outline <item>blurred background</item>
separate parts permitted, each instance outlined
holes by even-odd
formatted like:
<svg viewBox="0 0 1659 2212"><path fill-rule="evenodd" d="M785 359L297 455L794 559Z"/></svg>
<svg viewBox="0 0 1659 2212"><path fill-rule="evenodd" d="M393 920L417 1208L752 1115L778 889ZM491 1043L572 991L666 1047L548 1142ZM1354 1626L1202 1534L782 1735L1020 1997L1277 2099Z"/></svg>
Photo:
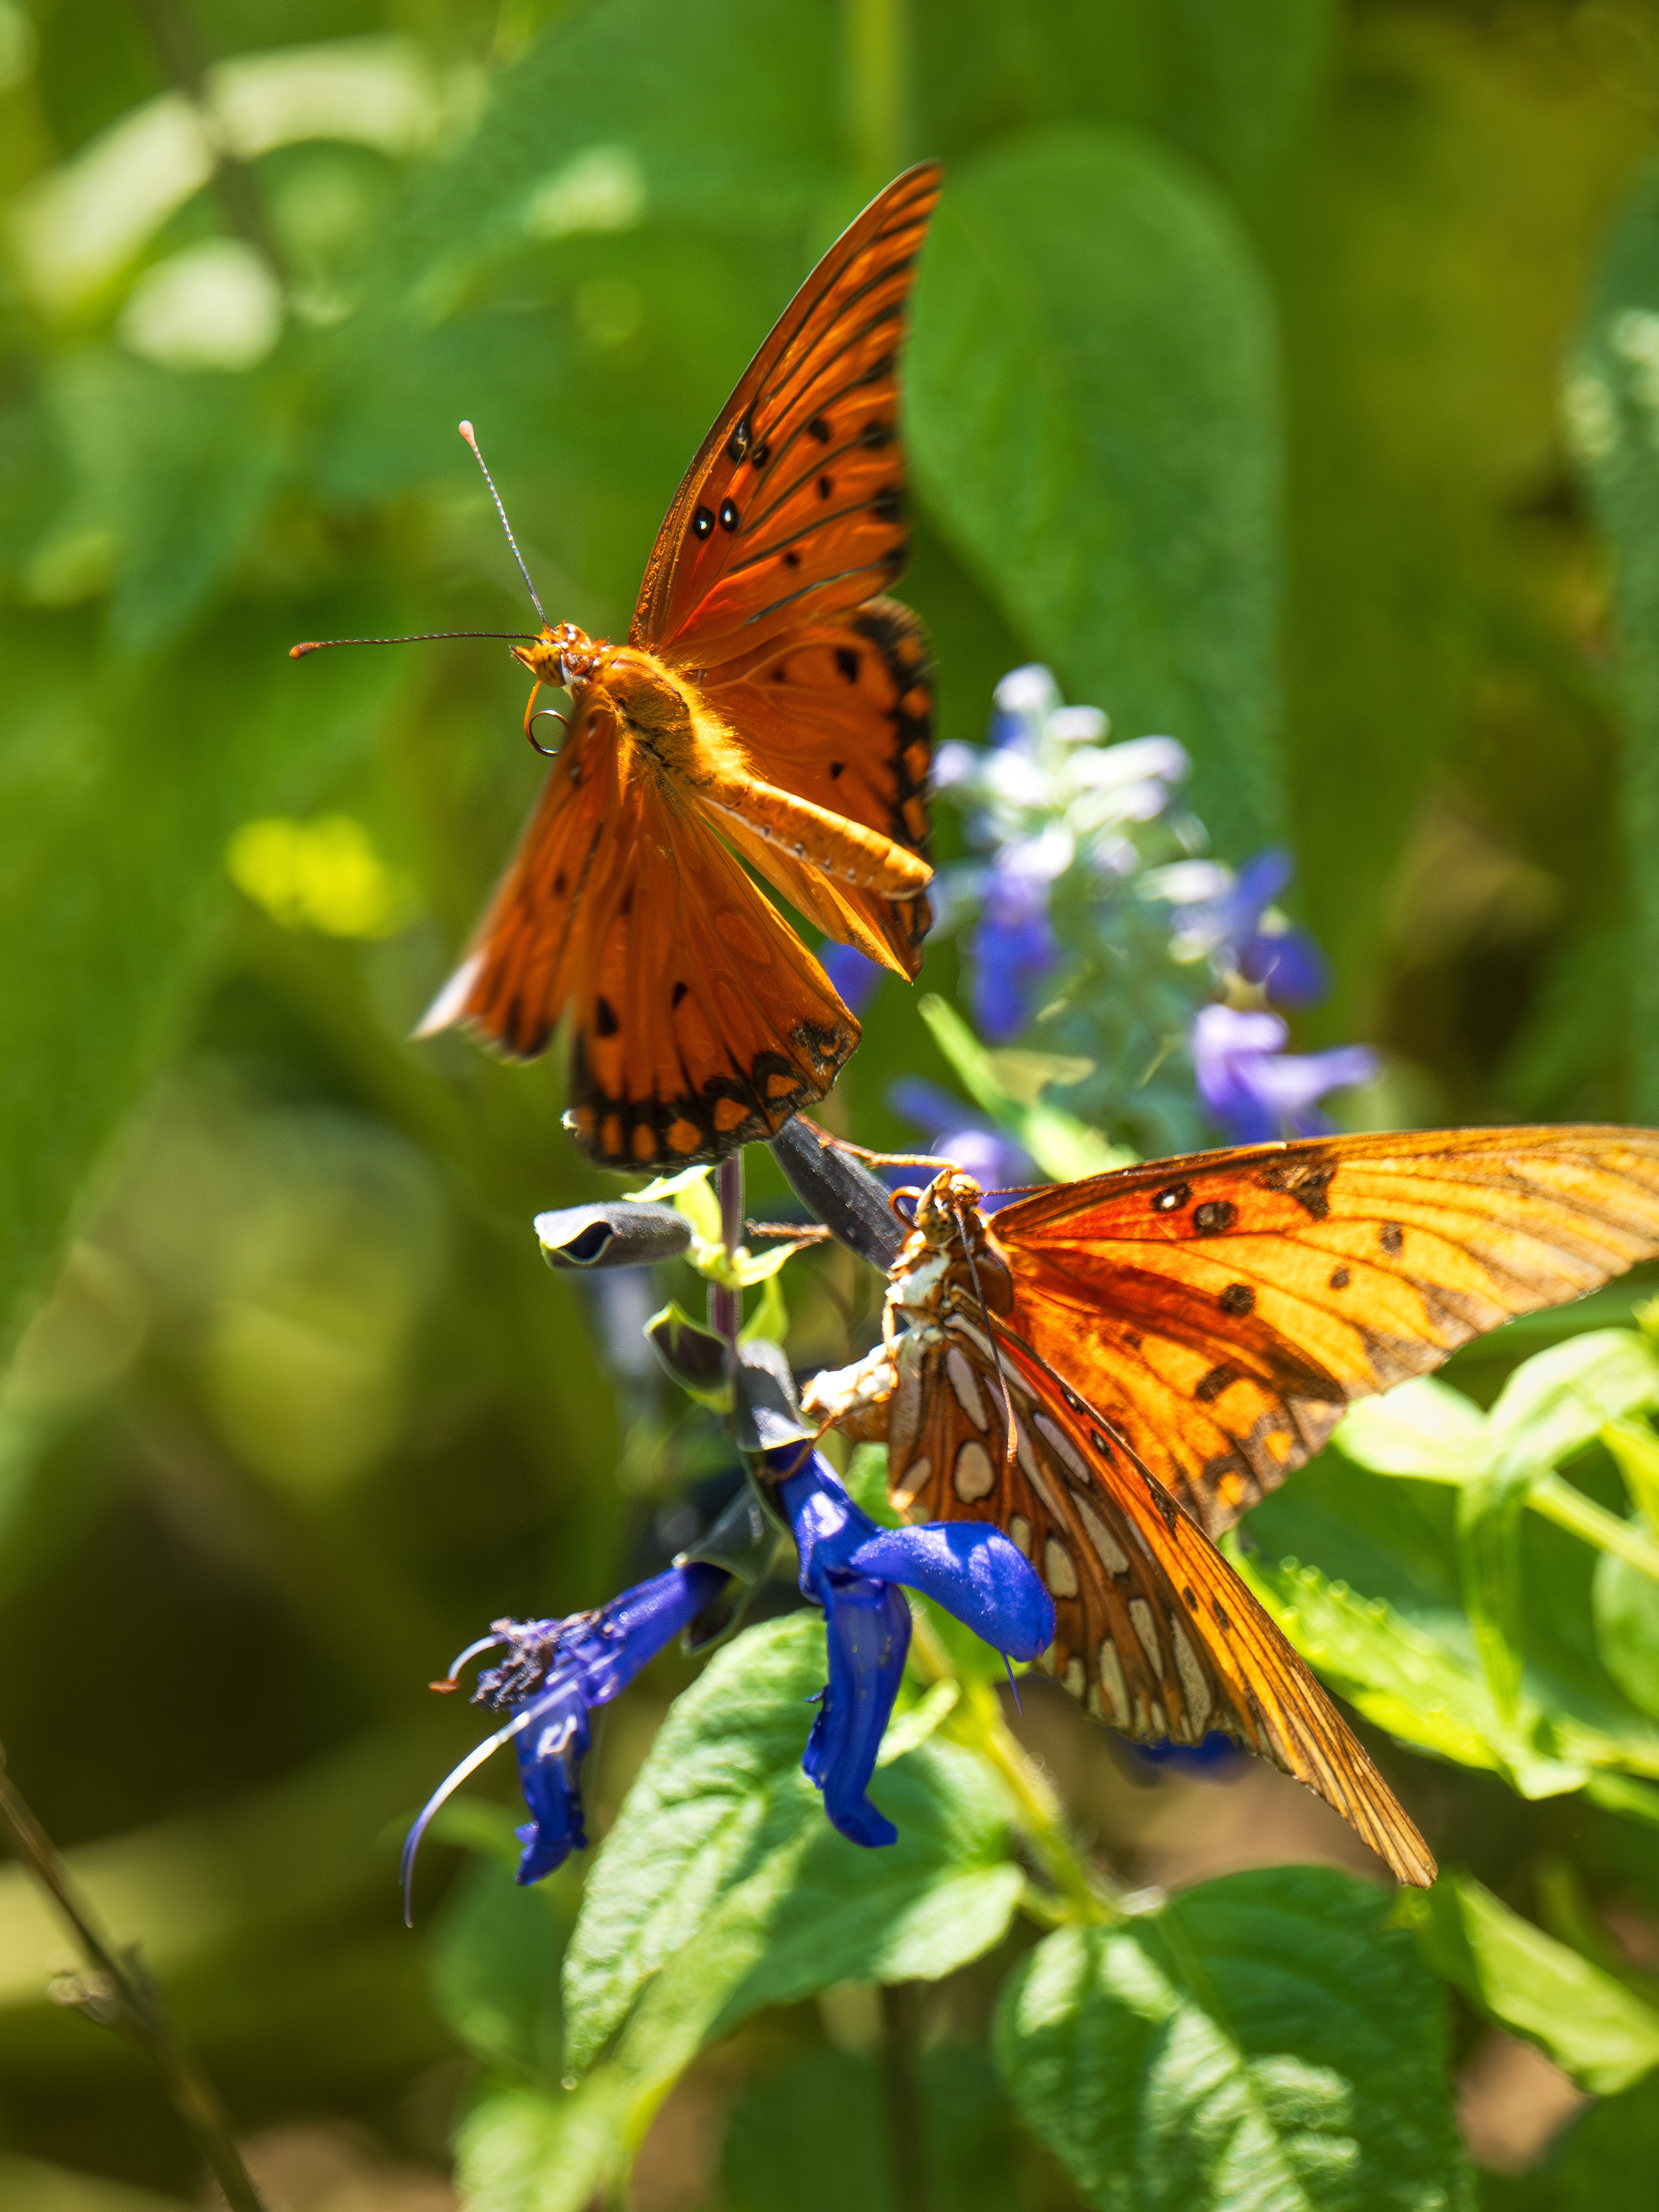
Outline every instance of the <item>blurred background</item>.
<svg viewBox="0 0 1659 2212"><path fill-rule="evenodd" d="M489 1826L433 1850L414 1937L398 1925L394 1874L403 1825L477 1726L422 1687L490 1619L594 1604L687 1541L730 1477L724 1445L652 1379L637 1324L690 1275L572 1285L541 1266L530 1217L601 1190L559 1131L560 1068L503 1069L454 1038L408 1043L538 786L505 647L471 641L286 659L295 639L524 624L521 587L455 421L472 418L550 614L617 637L678 474L762 336L842 222L908 160L944 156L951 185L919 289L908 399L917 518L907 598L936 641L943 738L980 743L1000 677L1036 658L1123 737L1173 735L1218 856L1295 855L1288 908L1330 961L1329 993L1295 1024L1300 1049L1364 1041L1382 1071L1344 1109L1370 1127L1659 1113L1659 234L1644 175L1659 125L1659 13L1649 0L0 0L0 1247L10 1364L0 1385L0 1734L9 1765L124 1939L140 1936L284 2206L314 2212L443 2212L450 2128L496 2013L540 1999L470 1978L464 1929L507 1907ZM191 2197L193 2165L143 2064L46 1992L75 1960L10 1862L0 1867L0 2200L25 2212L140 2212ZM1299 1792L1133 1767L1036 1699L1030 1727L1086 1832L1133 1881L1348 1848ZM769 2016L704 2063L664 2112L640 2171L644 2212L764 2203L778 2070L868 2050L872 1999ZM1494 1780L1393 1753L1389 1768L1437 1839L1519 1897L1541 1851L1568 1852L1659 1967L1659 1853L1578 1798L1524 1805ZM889 1092L903 1078L963 1097L962 1072L894 983L865 1006L866 1043L823 1118L869 1145L918 1141ZM879 1287L844 1253L792 1264L790 1352L799 1366L843 1360L871 1324ZM1155 1061L1073 1104L1115 1142L1204 1141L1183 1029L1152 1039L1173 1121L1136 1104ZM669 1661L611 1714L592 1777L599 1835L685 1671ZM921 988L971 1009L958 936L931 949ZM510 1926L514 1956L555 1948L558 1902ZM1488 1401L1506 1371L1502 1347L1453 1378ZM1017 2201L994 2157L959 2201ZM781 1179L752 1155L751 1211L783 1206ZM1078 2203L1042 2164L1018 2202ZM1561 2076L1503 2094L1574 2109ZM939 806L941 855L963 854L963 815Z"/></svg>

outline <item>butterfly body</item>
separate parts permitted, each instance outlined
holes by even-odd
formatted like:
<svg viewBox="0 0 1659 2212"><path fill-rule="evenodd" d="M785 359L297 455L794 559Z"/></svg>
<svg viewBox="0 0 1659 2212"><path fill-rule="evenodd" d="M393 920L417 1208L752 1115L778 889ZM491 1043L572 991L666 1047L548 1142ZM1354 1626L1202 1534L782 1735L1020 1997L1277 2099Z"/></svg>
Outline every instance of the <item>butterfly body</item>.
<svg viewBox="0 0 1659 2212"><path fill-rule="evenodd" d="M941 177L930 164L896 179L838 240L763 346L688 470L650 555L626 644L615 645L561 623L514 651L538 683L568 689L574 712L538 807L464 959L421 1025L423 1035L459 1022L510 1058L536 1057L568 1012L573 1036L568 1127L590 1158L617 1169L694 1164L773 1135L794 1112L823 1097L859 1040L859 1025L799 936L754 883L762 878L818 930L908 978L917 974L928 916L925 787L931 748L932 674L916 617L882 595L908 556L896 372L910 286Z"/></svg>

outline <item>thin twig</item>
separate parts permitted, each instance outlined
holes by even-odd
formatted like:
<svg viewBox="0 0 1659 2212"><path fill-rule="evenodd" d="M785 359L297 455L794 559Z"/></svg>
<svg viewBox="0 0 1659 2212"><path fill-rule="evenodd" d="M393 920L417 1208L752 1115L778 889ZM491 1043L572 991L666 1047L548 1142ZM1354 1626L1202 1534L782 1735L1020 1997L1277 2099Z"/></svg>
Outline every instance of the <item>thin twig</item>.
<svg viewBox="0 0 1659 2212"><path fill-rule="evenodd" d="M740 1248L743 1239L744 1218L743 1155L740 1150L719 1165L716 1187L720 1207L722 1243L728 1256ZM737 1356L737 1340L742 1321L742 1295L739 1290L712 1282L708 1291L708 1320L710 1328L727 1342L734 1368Z"/></svg>
<svg viewBox="0 0 1659 2212"><path fill-rule="evenodd" d="M823 1224L808 1225L792 1224L757 1222L750 1219L744 1225L745 1238L766 1237L791 1240L802 1245L830 1241L833 1233Z"/></svg>
<svg viewBox="0 0 1659 2212"><path fill-rule="evenodd" d="M180 2040L166 2012L160 1989L134 1948L118 1952L100 1931L87 1903L56 1846L5 1771L3 1750L0 1750L0 1814L16 1844L21 1859L71 1930L92 1971L87 1977L63 1977L52 1990L54 1997L79 2009L91 2021L122 2034L145 2051L159 2071L167 2095L234 2212L264 2212L260 2199L235 2145L230 2119L204 2069Z"/></svg>
<svg viewBox="0 0 1659 2212"><path fill-rule="evenodd" d="M919 2065L919 1990L915 1984L884 1984L880 1992L883 2037L881 2074L895 2200L908 2212L928 2212L933 2201L927 2150L923 2090Z"/></svg>

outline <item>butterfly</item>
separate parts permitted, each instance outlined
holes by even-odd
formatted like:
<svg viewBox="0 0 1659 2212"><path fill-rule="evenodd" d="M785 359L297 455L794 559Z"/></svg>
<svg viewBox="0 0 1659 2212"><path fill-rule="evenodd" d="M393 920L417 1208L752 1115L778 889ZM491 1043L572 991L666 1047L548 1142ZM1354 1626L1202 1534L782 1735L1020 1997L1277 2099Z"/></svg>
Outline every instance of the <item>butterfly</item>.
<svg viewBox="0 0 1659 2212"><path fill-rule="evenodd" d="M1577 1297L1659 1249L1659 1132L1586 1126L1341 1136L1172 1158L1034 1193L983 1218L974 1180L947 1169L918 1198L912 1231L890 1269L882 1344L855 1366L816 1378L802 1397L806 1411L854 1436L886 1439L893 1503L914 1518L994 1520L1037 1567L1055 1601L1058 1634L1044 1663L1093 1714L1135 1740L1196 1743L1214 1729L1280 1766L1330 1802L1403 1881L1426 1886L1436 1875L1429 1850L1328 1695L1212 1540L1323 1444L1347 1403L1436 1367L1459 1345L1514 1316Z"/></svg>
<svg viewBox="0 0 1659 2212"><path fill-rule="evenodd" d="M859 1040L860 1026L795 932L750 879L750 867L824 934L913 979L928 921L927 778L931 750L932 677L925 633L910 611L881 595L908 559L896 375L911 285L942 173L929 164L896 179L832 246L760 349L689 467L653 548L625 645L613 645L561 623L514 651L538 682L569 690L574 709L540 801L467 953L422 1024L422 1036L459 1023L514 1060L539 1055L567 1006L573 1014L568 1127L590 1159L617 1169L716 1161L824 1096Z"/></svg>

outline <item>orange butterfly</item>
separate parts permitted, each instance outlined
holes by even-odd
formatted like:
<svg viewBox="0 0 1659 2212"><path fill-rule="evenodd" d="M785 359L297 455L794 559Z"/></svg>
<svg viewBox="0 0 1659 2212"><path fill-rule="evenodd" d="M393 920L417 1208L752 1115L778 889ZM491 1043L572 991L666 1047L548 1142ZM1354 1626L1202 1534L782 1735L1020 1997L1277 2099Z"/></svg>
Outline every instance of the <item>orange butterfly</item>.
<svg viewBox="0 0 1659 2212"><path fill-rule="evenodd" d="M922 166L888 186L832 247L764 343L690 465L653 548L625 647L591 639L563 623L514 651L542 684L568 687L575 711L538 809L464 960L428 1014L420 1035L460 1022L514 1059L539 1054L567 1005L574 1009L569 1128L590 1158L617 1169L718 1160L824 1096L859 1040L860 1026L796 933L750 880L745 861L825 934L912 978L928 919L925 782L931 751L932 677L922 627L906 608L877 595L908 558L896 368L916 260L941 184L938 167Z"/></svg>
<svg viewBox="0 0 1659 2212"><path fill-rule="evenodd" d="M802 1403L850 1435L886 1439L893 1503L917 1518L994 1520L1039 1568L1057 1604L1057 1638L1044 1662L1091 1711L1134 1739L1196 1742L1214 1728L1279 1765L1332 1803L1401 1881L1426 1886L1436 1874L1427 1847L1322 1687L1211 1541L1325 1442L1346 1403L1437 1366L1457 1346L1513 1316L1576 1297L1659 1249L1659 1132L1585 1126L1338 1137L1170 1158L1032 1194L984 1220L972 1178L949 1170L928 1186L890 1277L882 1345L856 1366L815 1379Z"/></svg>

